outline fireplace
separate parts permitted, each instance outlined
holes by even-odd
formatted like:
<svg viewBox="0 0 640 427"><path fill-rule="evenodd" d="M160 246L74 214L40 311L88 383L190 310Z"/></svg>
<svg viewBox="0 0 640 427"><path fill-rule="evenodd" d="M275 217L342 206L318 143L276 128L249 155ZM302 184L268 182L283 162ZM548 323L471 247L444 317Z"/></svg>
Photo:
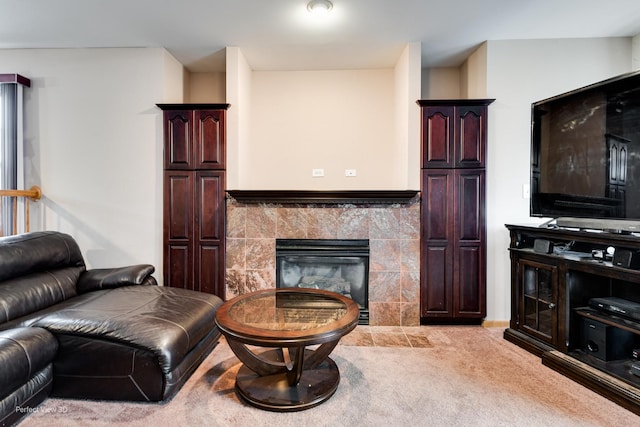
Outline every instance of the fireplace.
<svg viewBox="0 0 640 427"><path fill-rule="evenodd" d="M276 239L276 288L290 288L294 287L322 289L339 293L348 297L358 304L360 311L359 324L369 324L368 292L369 276L369 240L359 239Z"/></svg>

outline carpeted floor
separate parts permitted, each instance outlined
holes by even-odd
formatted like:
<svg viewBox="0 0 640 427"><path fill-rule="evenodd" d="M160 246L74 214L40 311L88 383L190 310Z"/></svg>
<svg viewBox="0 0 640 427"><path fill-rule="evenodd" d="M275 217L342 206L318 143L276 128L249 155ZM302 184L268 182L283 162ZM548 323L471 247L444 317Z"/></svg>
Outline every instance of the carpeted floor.
<svg viewBox="0 0 640 427"><path fill-rule="evenodd" d="M424 326L413 328L387 328L359 327L341 341L331 355L341 371L341 383L333 397L321 405L301 412L277 413L260 410L240 402L234 391L235 374L240 366L224 339L171 401L161 404L150 404L48 399L19 426L226 426L555 426L623 426L640 425L639 417L542 365L540 359L502 339L503 329L461 326Z"/></svg>

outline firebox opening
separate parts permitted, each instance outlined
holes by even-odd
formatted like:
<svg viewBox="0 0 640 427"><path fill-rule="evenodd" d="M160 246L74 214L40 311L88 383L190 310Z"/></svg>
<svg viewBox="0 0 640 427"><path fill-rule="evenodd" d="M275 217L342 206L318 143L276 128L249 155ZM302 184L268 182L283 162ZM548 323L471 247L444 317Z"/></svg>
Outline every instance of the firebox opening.
<svg viewBox="0 0 640 427"><path fill-rule="evenodd" d="M291 239L276 239L276 286L280 288L312 288L332 291L349 297L358 304L360 311L359 324L369 324L368 295L369 257L369 240Z"/></svg>

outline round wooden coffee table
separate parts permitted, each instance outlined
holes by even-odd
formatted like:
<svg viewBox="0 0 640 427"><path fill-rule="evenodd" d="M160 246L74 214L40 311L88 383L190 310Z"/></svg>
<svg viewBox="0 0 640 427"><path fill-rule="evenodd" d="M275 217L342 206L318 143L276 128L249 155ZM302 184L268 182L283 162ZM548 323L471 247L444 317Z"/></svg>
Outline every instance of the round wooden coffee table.
<svg viewBox="0 0 640 427"><path fill-rule="evenodd" d="M236 390L240 397L252 405L263 409L275 411L298 411L318 405L331 397L338 387L340 376L335 362L328 356L337 344L340 338L354 329L358 323L359 311L357 304L348 298L333 292L312 289L292 288L279 288L253 292L239 296L222 304L216 313L216 322L230 347L243 364L236 377ZM266 347L272 350L256 351ZM315 349L306 348L317 345Z"/></svg>

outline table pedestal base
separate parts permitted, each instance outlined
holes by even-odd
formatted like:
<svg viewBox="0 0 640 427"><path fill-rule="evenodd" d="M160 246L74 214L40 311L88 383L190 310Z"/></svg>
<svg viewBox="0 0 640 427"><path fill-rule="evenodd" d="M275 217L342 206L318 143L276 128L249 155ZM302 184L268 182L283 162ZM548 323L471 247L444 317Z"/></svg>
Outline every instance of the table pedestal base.
<svg viewBox="0 0 640 427"><path fill-rule="evenodd" d="M266 375L259 375L244 365L240 369L236 378L236 390L239 396L253 406L267 410L283 412L304 410L320 404L330 398L337 389L340 378L338 369L334 361L327 357L315 367L304 369L297 384L291 386L286 372L279 372ZM272 350L261 354L262 359L282 360L280 351ZM305 359L310 351L306 350Z"/></svg>

